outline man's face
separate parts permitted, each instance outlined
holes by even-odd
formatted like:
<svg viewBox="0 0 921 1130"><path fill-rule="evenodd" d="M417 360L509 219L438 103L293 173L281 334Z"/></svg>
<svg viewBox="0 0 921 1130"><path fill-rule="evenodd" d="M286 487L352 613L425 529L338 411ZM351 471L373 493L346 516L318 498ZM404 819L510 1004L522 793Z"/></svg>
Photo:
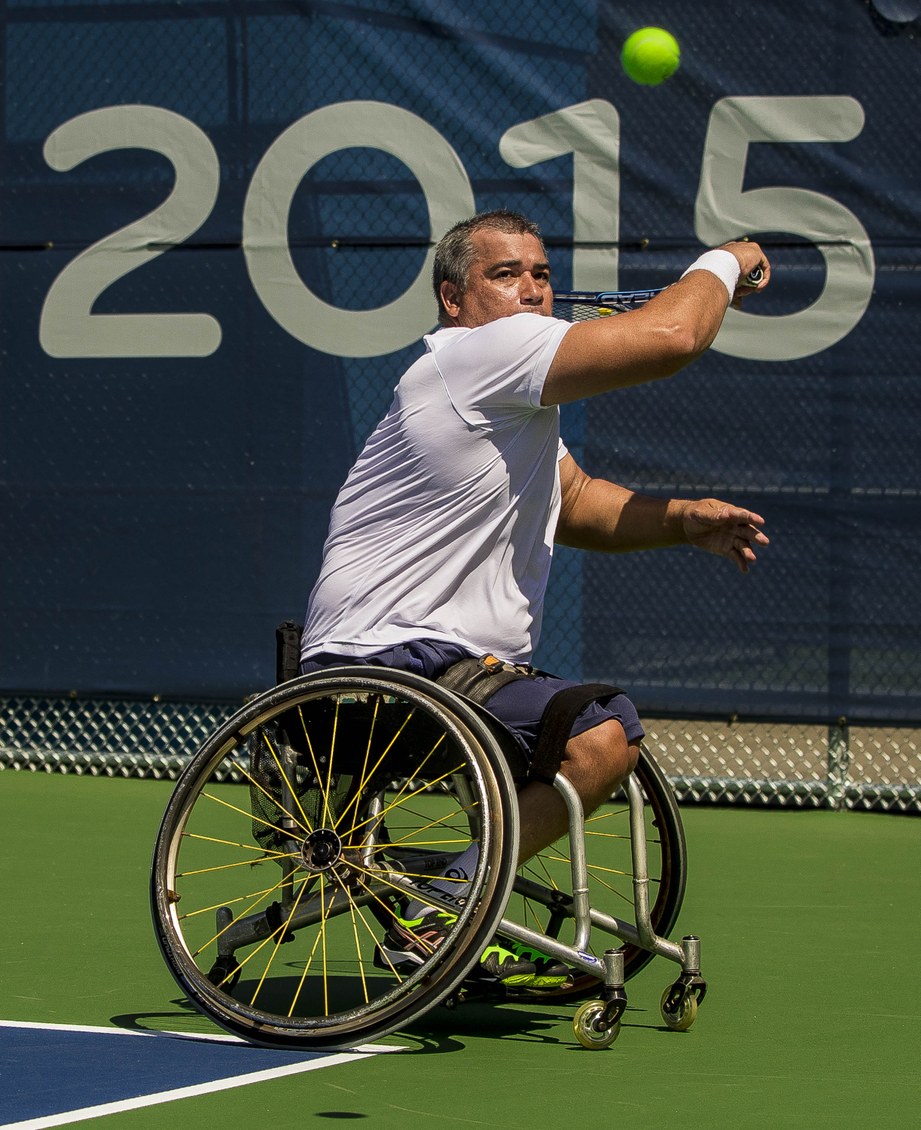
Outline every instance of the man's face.
<svg viewBox="0 0 921 1130"><path fill-rule="evenodd" d="M511 234L489 229L474 232L472 240L476 253L470 272L466 289L462 293L450 283L442 283L442 298L452 325L471 328L508 316L528 311L552 317L552 289L550 283L550 268L540 241L530 234Z"/></svg>

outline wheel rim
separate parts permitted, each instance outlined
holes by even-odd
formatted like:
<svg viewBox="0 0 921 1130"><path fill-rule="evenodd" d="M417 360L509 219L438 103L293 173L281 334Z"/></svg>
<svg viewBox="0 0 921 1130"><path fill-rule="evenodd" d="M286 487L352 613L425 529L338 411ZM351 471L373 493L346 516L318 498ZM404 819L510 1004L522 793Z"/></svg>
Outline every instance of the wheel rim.
<svg viewBox="0 0 921 1130"><path fill-rule="evenodd" d="M173 973L194 1002L226 1028L265 1043L346 1046L392 1031L432 1006L461 980L494 930L512 874L511 856L503 863L503 839L517 840L512 788L496 751L486 753L470 719L457 717L456 703L406 678L306 678L284 694L269 694L228 723L203 750L177 787L158 839L153 876L154 913L161 948ZM449 937L417 966L405 969L381 956L377 945L393 922L410 883L423 886L476 837L481 839L480 861Z"/></svg>
<svg viewBox="0 0 921 1130"><path fill-rule="evenodd" d="M587 1049L602 1049L610 1046L617 1038L620 1032L620 1020L615 1021L611 1026L600 1029L596 1027L598 1020L602 1017L605 1005L600 1001L589 1001L582 1004L574 1015L573 1024L574 1032L580 1044Z"/></svg>

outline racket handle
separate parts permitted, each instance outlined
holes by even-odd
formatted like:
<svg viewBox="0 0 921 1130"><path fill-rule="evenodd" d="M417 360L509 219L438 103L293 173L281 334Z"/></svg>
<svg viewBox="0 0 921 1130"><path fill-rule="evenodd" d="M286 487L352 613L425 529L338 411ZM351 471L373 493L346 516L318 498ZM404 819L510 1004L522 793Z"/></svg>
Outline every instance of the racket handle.
<svg viewBox="0 0 921 1130"><path fill-rule="evenodd" d="M741 280L743 285L751 287L757 287L761 282L764 276L764 272L760 266L757 266L747 275Z"/></svg>

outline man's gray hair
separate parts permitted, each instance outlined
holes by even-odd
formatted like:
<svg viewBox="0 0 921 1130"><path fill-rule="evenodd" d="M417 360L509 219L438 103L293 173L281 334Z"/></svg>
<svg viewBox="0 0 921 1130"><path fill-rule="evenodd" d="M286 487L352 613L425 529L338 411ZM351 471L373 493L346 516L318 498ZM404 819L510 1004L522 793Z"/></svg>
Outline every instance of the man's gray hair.
<svg viewBox="0 0 921 1130"><path fill-rule="evenodd" d="M544 246L538 225L519 213L503 208L478 214L453 226L440 240L435 249L432 281L438 307L439 320L443 325L449 320L441 298L441 283L447 281L452 283L461 293L465 292L475 255L472 237L481 230L493 230L511 234L532 234Z"/></svg>

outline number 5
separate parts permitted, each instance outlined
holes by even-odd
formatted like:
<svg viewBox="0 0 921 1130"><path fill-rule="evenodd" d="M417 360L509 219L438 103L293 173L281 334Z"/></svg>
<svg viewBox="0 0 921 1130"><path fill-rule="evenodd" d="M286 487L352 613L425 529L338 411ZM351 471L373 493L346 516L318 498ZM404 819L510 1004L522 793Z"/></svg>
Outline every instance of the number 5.
<svg viewBox="0 0 921 1130"><path fill-rule="evenodd" d="M730 309L713 347L727 355L773 361L792 361L822 351L843 338L857 325L867 308L873 288L875 268L869 237L859 220L845 206L822 194L790 186L742 190L749 143L836 142L853 140L863 129L864 117L861 105L849 96L810 96L802 97L726 97L715 104L710 117L695 209L695 230L704 244L715 245L744 233L781 232L799 235L816 244L825 261L826 279L822 293L810 307L789 315L759 316Z"/></svg>

